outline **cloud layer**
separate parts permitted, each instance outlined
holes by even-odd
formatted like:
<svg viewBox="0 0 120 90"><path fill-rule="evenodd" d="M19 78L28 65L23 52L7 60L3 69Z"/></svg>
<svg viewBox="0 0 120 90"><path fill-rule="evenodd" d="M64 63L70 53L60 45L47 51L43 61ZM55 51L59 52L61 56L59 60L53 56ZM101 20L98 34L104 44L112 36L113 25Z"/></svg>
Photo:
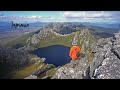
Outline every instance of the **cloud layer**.
<svg viewBox="0 0 120 90"><path fill-rule="evenodd" d="M34 22L41 21L42 20L42 16L6 16L2 15L2 17L0 14L0 21L3 22L1 21L6 22L10 21L21 22L32 22L30 21Z"/></svg>
<svg viewBox="0 0 120 90"><path fill-rule="evenodd" d="M107 18L112 16L112 14L108 13L104 13L103 11L101 12L64 12L63 15L64 17L69 18Z"/></svg>
<svg viewBox="0 0 120 90"><path fill-rule="evenodd" d="M57 21L66 22L64 21L69 22L69 21L73 22L71 21L75 22L73 21L79 22L83 21L84 22L91 22L91 21L95 22L99 21L97 22L102 21L100 22L104 21L108 21L108 22L113 20L115 21L119 21L120 19L120 13L109 12L103 11L82 11L78 12L72 11L67 11L63 12L59 12L58 15L54 16L56 15L52 16L45 16L37 15L39 16L33 15L35 16L31 15L33 16L28 15L30 16L24 16L24 13L23 16L7 16L1 13L0 14L0 22L4 21L5 22L11 21L20 22L40 22L38 21L43 22L53 22Z"/></svg>

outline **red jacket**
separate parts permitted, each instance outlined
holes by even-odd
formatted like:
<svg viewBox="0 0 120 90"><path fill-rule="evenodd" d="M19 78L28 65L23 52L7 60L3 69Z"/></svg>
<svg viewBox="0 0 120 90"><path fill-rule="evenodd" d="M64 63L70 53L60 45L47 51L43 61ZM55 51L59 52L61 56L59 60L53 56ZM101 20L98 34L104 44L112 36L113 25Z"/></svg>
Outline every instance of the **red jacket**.
<svg viewBox="0 0 120 90"><path fill-rule="evenodd" d="M79 50L81 50L79 46L74 46L72 47L71 48L69 54L69 56L73 59L71 60L75 60L79 58L75 55L79 52L81 51Z"/></svg>

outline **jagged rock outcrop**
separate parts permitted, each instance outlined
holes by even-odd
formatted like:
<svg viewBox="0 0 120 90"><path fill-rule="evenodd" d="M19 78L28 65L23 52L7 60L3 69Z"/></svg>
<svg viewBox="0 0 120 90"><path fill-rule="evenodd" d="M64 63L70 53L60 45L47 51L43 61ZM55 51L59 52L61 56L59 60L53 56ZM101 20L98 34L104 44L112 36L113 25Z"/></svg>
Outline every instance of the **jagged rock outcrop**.
<svg viewBox="0 0 120 90"><path fill-rule="evenodd" d="M31 43L34 44L36 44L40 41L38 37L37 38L37 34L34 34L31 39Z"/></svg>
<svg viewBox="0 0 120 90"><path fill-rule="evenodd" d="M119 79L120 77L120 31L117 33L115 33L115 36L111 38L103 39L99 40L99 41L95 46L93 52L95 53L94 57L93 62L90 66L90 70L91 74L90 73L91 78L98 79Z"/></svg>
<svg viewBox="0 0 120 90"><path fill-rule="evenodd" d="M92 61L90 61L92 62L88 64L86 63L86 59L85 57L80 59L80 60L77 66L74 68L70 67L74 64L71 62L70 63L65 65L59 69L58 70L54 75L53 78L56 79L119 79L120 77L120 31L117 33L115 33L115 36L110 38L104 38L100 39L97 43L93 44L92 52L94 55L94 57Z"/></svg>
<svg viewBox="0 0 120 90"><path fill-rule="evenodd" d="M65 65L59 69L57 71L53 77L51 78L56 79L89 79L90 78L89 75L89 66L86 62L86 57L82 58L80 58L78 64L74 66L73 64L76 62L72 61L69 63Z"/></svg>

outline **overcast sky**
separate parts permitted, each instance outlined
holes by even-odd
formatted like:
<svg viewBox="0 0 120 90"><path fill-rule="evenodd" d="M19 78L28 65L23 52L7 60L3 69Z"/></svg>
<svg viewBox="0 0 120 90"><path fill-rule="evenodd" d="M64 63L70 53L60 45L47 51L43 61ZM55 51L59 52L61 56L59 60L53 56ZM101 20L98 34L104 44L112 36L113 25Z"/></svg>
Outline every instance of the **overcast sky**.
<svg viewBox="0 0 120 90"><path fill-rule="evenodd" d="M103 23L119 23L120 21L120 11L0 11L0 22L8 22L12 21L19 22L92 22L96 23L96 22L100 23L98 22Z"/></svg>

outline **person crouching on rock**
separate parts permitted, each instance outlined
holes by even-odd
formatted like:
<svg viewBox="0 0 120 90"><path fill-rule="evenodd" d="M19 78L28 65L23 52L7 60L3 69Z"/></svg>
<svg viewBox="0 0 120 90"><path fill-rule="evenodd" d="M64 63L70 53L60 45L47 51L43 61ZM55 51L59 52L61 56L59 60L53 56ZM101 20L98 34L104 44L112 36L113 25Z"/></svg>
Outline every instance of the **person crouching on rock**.
<svg viewBox="0 0 120 90"><path fill-rule="evenodd" d="M72 61L71 62L73 66L72 65L73 69L76 65L78 65L80 58L79 60L81 48L78 46L76 45L78 44L74 44L71 48L69 54L69 55L72 59Z"/></svg>

